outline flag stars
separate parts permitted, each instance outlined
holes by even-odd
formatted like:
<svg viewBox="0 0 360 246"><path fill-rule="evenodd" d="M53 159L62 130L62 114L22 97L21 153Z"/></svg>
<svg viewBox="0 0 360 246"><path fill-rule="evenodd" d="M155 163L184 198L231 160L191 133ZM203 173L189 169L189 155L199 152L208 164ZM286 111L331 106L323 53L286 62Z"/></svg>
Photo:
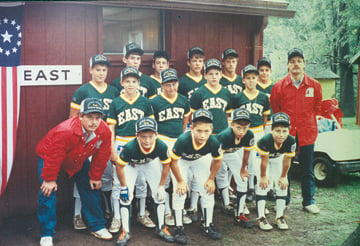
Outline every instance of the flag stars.
<svg viewBox="0 0 360 246"><path fill-rule="evenodd" d="M0 46L0 53L3 53L3 50Z"/></svg>
<svg viewBox="0 0 360 246"><path fill-rule="evenodd" d="M16 25L16 21L14 20L12 20L11 23L11 25L15 26Z"/></svg>
<svg viewBox="0 0 360 246"><path fill-rule="evenodd" d="M17 46L21 46L21 41L17 41Z"/></svg>
<svg viewBox="0 0 360 246"><path fill-rule="evenodd" d="M17 53L17 50L19 50L15 47L13 47L12 50L13 53Z"/></svg>
<svg viewBox="0 0 360 246"><path fill-rule="evenodd" d="M6 56L9 56L11 54L9 50L6 50L5 53Z"/></svg>
<svg viewBox="0 0 360 246"><path fill-rule="evenodd" d="M16 28L18 31L22 28L21 27L20 25L17 25Z"/></svg>
<svg viewBox="0 0 360 246"><path fill-rule="evenodd" d="M22 36L21 32L19 32L18 35L19 38L23 37Z"/></svg>
<svg viewBox="0 0 360 246"><path fill-rule="evenodd" d="M8 23L8 19L6 18L3 19L4 24L7 24Z"/></svg>
<svg viewBox="0 0 360 246"><path fill-rule="evenodd" d="M4 44L7 40L10 44L11 42L11 37L14 35L9 34L7 30L6 31L3 35L2 33L1 35L3 38L3 42Z"/></svg>

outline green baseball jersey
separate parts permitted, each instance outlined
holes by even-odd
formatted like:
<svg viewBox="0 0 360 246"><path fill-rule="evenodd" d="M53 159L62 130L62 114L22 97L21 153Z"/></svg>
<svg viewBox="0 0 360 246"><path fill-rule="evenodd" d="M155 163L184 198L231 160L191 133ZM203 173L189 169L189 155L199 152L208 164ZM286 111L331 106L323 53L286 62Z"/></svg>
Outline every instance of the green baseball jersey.
<svg viewBox="0 0 360 246"><path fill-rule="evenodd" d="M222 77L220 81L220 84L224 87L229 90L231 94L239 94L245 87L242 81L242 77L238 75L237 75L233 78L227 77L229 76L222 75Z"/></svg>
<svg viewBox="0 0 360 246"><path fill-rule="evenodd" d="M276 148L275 145L273 137L271 133L270 133L268 134L267 134L263 137L257 142L256 147L257 152L261 155L268 155L270 159L271 158L276 158L280 156L282 154L289 157L293 157L295 156L296 144L295 139L293 136L289 135L279 148Z"/></svg>
<svg viewBox="0 0 360 246"><path fill-rule="evenodd" d="M197 80L188 73L187 73L179 79L179 87L178 92L183 95L187 97L190 101L190 99L192 95L198 88L206 83L204 76L202 76L200 80Z"/></svg>
<svg viewBox="0 0 360 246"><path fill-rule="evenodd" d="M142 73L141 72L140 83L139 92L140 92L142 96L149 98L154 96L155 94L156 96L156 90L153 80L148 76ZM122 94L123 88L123 87L120 82L121 80L121 78L119 77L114 80L113 79L112 85L115 86Z"/></svg>
<svg viewBox="0 0 360 246"><path fill-rule="evenodd" d="M274 83L272 83L266 86L261 85L263 84L258 83L256 87L260 92L262 92L267 95L270 100L270 98L271 92L274 85ZM270 112L269 116L268 121L270 121L270 117L272 116L272 111L270 107Z"/></svg>
<svg viewBox="0 0 360 246"><path fill-rule="evenodd" d="M247 132L240 140L235 138L235 136L231 127L230 127L217 134L216 137L220 142L222 145L222 149L224 153L233 153L240 149L242 146L246 150L252 150L254 147L255 141L253 132L249 129Z"/></svg>
<svg viewBox="0 0 360 246"><path fill-rule="evenodd" d="M137 137L126 144L121 152L119 156L120 157L118 163L120 165L125 166L130 163L130 165L139 164L146 164L157 158L159 158L162 164L169 164L171 161L167 145L161 140L157 139L153 146L148 151L143 148L140 144Z"/></svg>
<svg viewBox="0 0 360 246"><path fill-rule="evenodd" d="M177 160L181 159L193 161L198 159L210 153L215 160L222 159L222 148L220 143L215 136L211 135L207 141L201 145L197 146L192 136L191 131L188 131L179 136L179 137L175 143L171 154L171 158Z"/></svg>
<svg viewBox="0 0 360 246"><path fill-rule="evenodd" d="M123 96L123 94L113 100L110 106L107 119L107 123L115 125L115 136L135 136L135 124L137 120L146 116L153 117L153 111L149 99L144 97L139 94L138 97L130 101Z"/></svg>
<svg viewBox="0 0 360 246"><path fill-rule="evenodd" d="M162 93L151 100L151 102L153 109L155 118L158 123L158 133L166 136L172 138L176 138L183 133L183 118L190 115L190 106L188 101L186 97L180 94L177 94L176 98L172 100L168 98Z"/></svg>
<svg viewBox="0 0 360 246"><path fill-rule="evenodd" d="M156 75L150 75L150 77L152 80L152 82L154 86L156 93L156 95L160 95L162 90L161 84L162 84L161 80L156 77L154 76Z"/></svg>
<svg viewBox="0 0 360 246"><path fill-rule="evenodd" d="M94 84L90 80L90 82L85 84L81 86L74 92L70 106L72 108L78 110L80 110L80 105L83 100L87 98L96 98L101 99L104 104L103 110L104 112L104 117L103 117L105 120L111 103L113 99L119 96L119 92L117 88L111 85L106 84L106 87L104 91L99 91L99 90L95 88Z"/></svg>
<svg viewBox="0 0 360 246"><path fill-rule="evenodd" d="M210 111L213 115L214 118L213 125L214 126L213 133L216 134L228 127L227 115L226 114L231 112L233 107L232 106L232 96L229 91L221 86L217 91L213 90L206 84L196 90L190 99L190 105L193 112L200 108L203 108Z"/></svg>
<svg viewBox="0 0 360 246"><path fill-rule="evenodd" d="M238 108L239 107L247 109L250 112L251 124L250 126L251 128L260 126L264 124L264 120L263 116L265 115L269 115L270 113L270 109L269 98L263 93L259 91L257 93L254 97L249 97L246 92L247 91L244 91L239 94L234 96L234 108Z"/></svg>

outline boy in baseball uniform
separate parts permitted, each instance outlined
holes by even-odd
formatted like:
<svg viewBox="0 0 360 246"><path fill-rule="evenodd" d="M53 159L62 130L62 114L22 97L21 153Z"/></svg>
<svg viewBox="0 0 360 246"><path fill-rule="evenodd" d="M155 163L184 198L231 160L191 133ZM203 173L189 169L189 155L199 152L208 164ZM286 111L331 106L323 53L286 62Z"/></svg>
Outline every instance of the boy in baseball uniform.
<svg viewBox="0 0 360 246"><path fill-rule="evenodd" d="M214 199L215 183L214 179L221 165L222 155L221 145L215 136L211 135L212 129L213 116L210 111L203 109L198 109L192 115L192 121L191 130L184 133L177 139L172 150L171 157L172 159L171 164L172 178L174 187L173 200L173 206L176 226L174 233L175 242L186 244L187 242L182 219L185 199L188 188L187 181L187 172L191 170L199 185L200 199L202 214L201 229L203 234L214 240L222 239L222 235L218 229L213 223ZM212 156L212 161L207 158L208 153Z"/></svg>
<svg viewBox="0 0 360 246"><path fill-rule="evenodd" d="M162 93L151 100L155 118L158 124L158 130L159 134L158 137L165 142L170 150L172 149L174 144L177 139L185 130L190 117L190 106L186 97L177 92L179 83L177 73L175 69L169 68L161 72L161 81ZM165 187L167 190L165 204L165 223L168 225L174 225L174 218L171 212L168 189L170 184L170 178L168 177ZM192 222L188 216L184 216L184 223L188 224Z"/></svg>
<svg viewBox="0 0 360 246"><path fill-rule="evenodd" d="M126 67L121 72L121 84L124 90L118 97L114 99L110 106L107 119L112 135L113 143L112 147L111 160L114 164L117 161L119 153L126 143L135 138L135 124L137 120L146 116L153 117L153 111L148 99L140 95L138 88L140 84L140 78L138 70L133 67ZM119 198L120 194L120 184L116 174L116 170L114 170L114 176L112 196L114 211L114 215L109 231L115 233L119 231L121 225L120 218ZM138 222L139 222L147 227L155 228L154 224L145 212L146 190L146 183L142 182L142 186L137 188L137 198L139 198L142 205L139 210ZM138 195L138 190L141 190L141 199Z"/></svg>
<svg viewBox="0 0 360 246"><path fill-rule="evenodd" d="M287 174L291 164L291 160L295 155L296 145L295 138L289 134L290 128L290 118L286 113L280 112L272 115L272 123L271 132L260 139L256 145L256 149L261 158L261 165L257 167L256 173L258 181L256 187L256 199L258 218L256 219L261 230L271 230L272 226L267 220L265 216L264 211L266 201L267 193L269 189L269 177L272 176L275 181L276 197L276 221L277 227L281 230L285 230L289 228L286 222L284 215L288 185L288 181ZM272 166L271 170L268 166Z"/></svg>
<svg viewBox="0 0 360 246"><path fill-rule="evenodd" d="M222 60L223 72L222 77L220 81L220 84L224 87L229 90L231 94L237 94L241 92L244 88L244 85L242 81L242 77L237 74L236 75L236 70L238 63L239 59L239 55L238 54L234 49L230 48L225 50L222 54Z"/></svg>
<svg viewBox="0 0 360 246"><path fill-rule="evenodd" d="M234 178L236 185L236 192L237 196L236 200L237 208L235 212L234 223L241 226L241 227L248 228L252 227L251 223L249 222L245 215L245 202L247 189L248 175L249 177L248 168L248 164L250 152L254 147L255 142L253 133L249 128L251 121L250 114L248 110L241 108L237 108L232 113L231 122L230 127L215 135L222 145L222 149L224 153L223 156L222 164L219 171L216 176L216 183L222 197L223 205L224 207L228 207L230 203L228 189L229 184L228 179L228 168L234 176ZM242 159L241 159L238 151L243 148ZM233 215L235 211L232 209Z"/></svg>
<svg viewBox="0 0 360 246"><path fill-rule="evenodd" d="M254 133L255 141L258 141L264 134L264 130L265 124L270 113L270 106L269 99L266 94L259 91L256 87L258 80L258 70L252 65L246 65L242 71L243 81L245 85L245 89L239 94L234 96L234 109L239 107L247 109L250 113L251 121L250 129ZM247 201L253 201L255 197L254 188L254 182L255 174L254 169L255 161L259 161L255 156L255 151L252 151L250 155L249 170L249 187Z"/></svg>
<svg viewBox="0 0 360 246"><path fill-rule="evenodd" d="M157 123L153 118L146 117L139 119L136 123L136 138L127 143L121 152L116 167L117 175L121 185L120 198L122 223L123 227L117 242L117 246L124 246L130 238L131 205L135 183L138 175L142 172L150 187L155 204L156 224L156 229L159 236L168 242L174 242L174 239L167 229L164 223L164 212L165 206L164 204L166 195L165 188L165 182L169 173L171 160L167 146L164 142L157 138ZM159 164L159 159L163 166L161 171Z"/></svg>
<svg viewBox="0 0 360 246"><path fill-rule="evenodd" d="M206 81L203 75L202 76L202 71L204 64L204 50L199 47L195 46L195 47L190 48L187 54L187 65L189 68L189 72L182 76L179 80L179 93L185 96L190 100L191 95L197 90L197 88L206 83Z"/></svg>

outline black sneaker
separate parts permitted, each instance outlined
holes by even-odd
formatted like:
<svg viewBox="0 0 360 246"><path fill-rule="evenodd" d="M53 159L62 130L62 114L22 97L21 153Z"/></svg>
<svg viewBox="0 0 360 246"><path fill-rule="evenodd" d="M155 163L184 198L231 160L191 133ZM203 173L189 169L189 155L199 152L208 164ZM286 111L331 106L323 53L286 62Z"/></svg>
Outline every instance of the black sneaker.
<svg viewBox="0 0 360 246"><path fill-rule="evenodd" d="M244 228L252 228L252 225L248 220L245 215L242 215L234 217L234 224L238 225Z"/></svg>
<svg viewBox="0 0 360 246"><path fill-rule="evenodd" d="M186 213L187 213L187 215L191 218L192 222L197 222L199 220L198 217L198 213L197 209L193 209L189 210L189 208Z"/></svg>
<svg viewBox="0 0 360 246"><path fill-rule="evenodd" d="M182 226L176 226L174 229L173 237L175 242L181 244L187 244L187 239L185 234L184 227Z"/></svg>
<svg viewBox="0 0 360 246"><path fill-rule="evenodd" d="M165 225L164 224L161 228L161 230L158 230L158 235L162 238L167 242L175 242L174 238L168 230L168 227Z"/></svg>
<svg viewBox="0 0 360 246"><path fill-rule="evenodd" d="M205 227L203 223L201 223L201 229L203 234L214 240L218 240L222 239L222 235L217 227L212 223L208 226L210 227Z"/></svg>

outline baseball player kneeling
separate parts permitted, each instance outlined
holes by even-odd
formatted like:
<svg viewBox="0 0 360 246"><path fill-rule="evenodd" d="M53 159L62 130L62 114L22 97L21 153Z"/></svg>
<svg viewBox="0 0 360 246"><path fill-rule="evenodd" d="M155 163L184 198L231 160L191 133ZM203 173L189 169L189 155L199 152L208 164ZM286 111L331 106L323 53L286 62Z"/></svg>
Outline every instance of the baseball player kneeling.
<svg viewBox="0 0 360 246"><path fill-rule="evenodd" d="M275 188L276 192L276 223L279 229L284 230L289 229L285 219L284 214L288 184L287 174L291 163L291 158L295 156L296 143L294 137L289 135L290 125L290 121L289 116L285 113L280 112L273 115L271 119L272 121L271 132L263 137L257 142L256 149L260 155L261 161L260 165L256 165L256 173L258 182L256 186L256 200L258 216L257 220L261 230L270 230L273 228L266 219L264 213L267 194L269 187L269 176L272 176L276 184ZM269 173L268 165L271 165L271 173Z"/></svg>
<svg viewBox="0 0 360 246"><path fill-rule="evenodd" d="M166 194L164 185L170 170L170 158L167 146L163 141L157 138L157 124L155 120L148 117L144 117L136 122L136 138L127 143L121 152L116 167L117 175L121 185L120 198L120 209L123 228L117 242L117 246L124 246L130 238L130 230L131 204L133 197L135 182L139 174L144 175L146 180L150 187L155 204L156 218L156 228L160 237L169 242L174 242L174 239L164 224L164 205ZM158 163L159 159L163 165L162 172Z"/></svg>
<svg viewBox="0 0 360 246"><path fill-rule="evenodd" d="M213 218L215 184L214 179L221 165L222 157L222 151L220 142L211 134L213 129L212 124L213 120L213 116L210 111L200 108L193 113L192 120L191 131L186 132L179 136L173 147L171 155L172 160L171 164L172 178L175 189L173 195L173 206L176 225L174 235L175 242L186 244L187 242L183 226L183 212L186 195L188 189L187 182L187 171L192 171L196 180L199 185L201 207L202 211L202 221L201 225L202 233L214 240L222 239L222 235L212 222ZM210 153L212 157L212 161L208 157Z"/></svg>

